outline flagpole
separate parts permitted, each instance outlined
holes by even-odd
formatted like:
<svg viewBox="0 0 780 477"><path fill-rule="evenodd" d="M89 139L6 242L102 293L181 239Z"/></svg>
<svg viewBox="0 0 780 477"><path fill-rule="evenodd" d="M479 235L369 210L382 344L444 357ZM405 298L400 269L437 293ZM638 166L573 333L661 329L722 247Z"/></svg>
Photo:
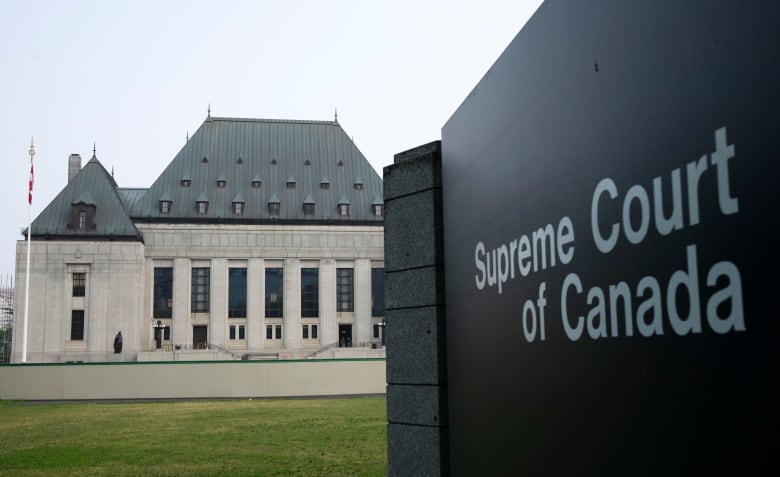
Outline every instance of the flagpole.
<svg viewBox="0 0 780 477"><path fill-rule="evenodd" d="M31 143L29 152L30 158L30 178L28 196L28 217L27 240L27 254L26 263L25 286L25 310L23 324L22 355L22 363L26 363L27 359L27 334L29 310L29 294L30 272L31 229L31 213L32 191L34 177L33 174L33 156L35 155L33 139L31 137Z"/></svg>

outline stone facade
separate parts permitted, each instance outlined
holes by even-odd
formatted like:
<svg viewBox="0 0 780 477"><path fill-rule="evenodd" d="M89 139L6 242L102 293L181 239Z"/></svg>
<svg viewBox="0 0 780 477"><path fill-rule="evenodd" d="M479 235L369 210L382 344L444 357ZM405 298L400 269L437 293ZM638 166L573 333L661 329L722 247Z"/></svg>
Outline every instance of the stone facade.
<svg viewBox="0 0 780 477"><path fill-rule="evenodd" d="M371 317L371 268L383 268L383 227L355 226L288 226L172 225L138 224L146 243L108 242L33 241L31 249L30 314L28 329L28 362L109 361L117 359L135 360L138 353L153 352L153 356L142 356L142 361L169 355L157 354L154 336L153 296L154 267L173 267L173 317L159 320L170 328L160 350L185 352L193 346L193 326L207 326L208 343L230 351L237 355L277 356L281 358L304 358L323 348L338 342L339 324L352 325L352 347L381 348L381 335L375 338L374 325L382 324L382 317ZM229 267L247 268L247 317L227 319L228 271ZM284 268L284 319L264 318L265 295L265 267ZM302 267L319 269L319 292L320 314L319 318L300 318L300 271ZM191 313L191 270L192 266L204 266L211 269L210 312L206 314ZM336 268L354 268L354 312L336 312ZM70 341L70 316L73 309L84 310L84 340ZM26 242L17 243L17 283L24 283ZM72 297L73 272L86 274L85 297ZM267 324L283 324L282 340L265 340ZM16 329L20 331L25 289L18 286ZM245 325L245 340L229 339L229 325ZM318 325L318 338L302 339L302 324ZM119 330L123 336L122 358L113 356L113 340ZM14 340L14 362L20 362L21 341Z"/></svg>
<svg viewBox="0 0 780 477"><path fill-rule="evenodd" d="M118 330L123 330L125 349L139 349L142 323L135 317L143 302L143 286L144 255L143 244L138 242L97 242L33 241L31 246L30 293L27 338L28 362L51 362L108 360L112 356L114 337ZM13 343L12 362L21 362L23 318L25 298L24 289L25 278L26 242L18 241L17 246L17 292ZM71 324L72 310L84 310L84 340L71 340ZM87 278L84 296L73 296L73 273L84 273Z"/></svg>

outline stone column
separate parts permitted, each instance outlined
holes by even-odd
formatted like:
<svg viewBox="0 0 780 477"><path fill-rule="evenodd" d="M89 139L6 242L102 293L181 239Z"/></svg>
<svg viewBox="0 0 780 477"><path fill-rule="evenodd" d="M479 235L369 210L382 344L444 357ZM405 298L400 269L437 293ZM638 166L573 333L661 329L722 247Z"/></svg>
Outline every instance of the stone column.
<svg viewBox="0 0 780 477"><path fill-rule="evenodd" d="M173 296L172 325L173 341L174 345L179 345L183 348L192 341L192 331L190 322L191 310L191 304L190 300L191 294L191 263L189 258L175 258L173 268Z"/></svg>
<svg viewBox="0 0 780 477"><path fill-rule="evenodd" d="M336 267L334 259L322 259L320 263L319 277L320 281L319 297L320 301L320 346L323 347L335 343L338 339L338 331L336 321Z"/></svg>
<svg viewBox="0 0 780 477"><path fill-rule="evenodd" d="M227 259L220 258L218 259L212 259L210 275L210 321L208 333L210 343L226 348L227 344L228 287L228 263Z"/></svg>
<svg viewBox="0 0 780 477"><path fill-rule="evenodd" d="M301 302L300 281L300 259L285 259L284 264L284 332L283 339L285 351L289 355L289 351L297 351L300 347L301 334L300 307Z"/></svg>
<svg viewBox="0 0 780 477"><path fill-rule="evenodd" d="M356 328L353 332L356 346L362 343L369 343L372 337L371 310L371 263L369 259L356 259L354 267L354 327Z"/></svg>
<svg viewBox="0 0 780 477"><path fill-rule="evenodd" d="M396 155L394 164L384 169L385 233L385 270L388 450L388 475L393 476L422 475L447 475L449 471L446 354L441 173L441 141L436 141Z"/></svg>
<svg viewBox="0 0 780 477"><path fill-rule="evenodd" d="M254 258L249 260L247 268L247 347L249 352L258 351L264 347L265 331L264 319L265 281L265 274L264 259Z"/></svg>

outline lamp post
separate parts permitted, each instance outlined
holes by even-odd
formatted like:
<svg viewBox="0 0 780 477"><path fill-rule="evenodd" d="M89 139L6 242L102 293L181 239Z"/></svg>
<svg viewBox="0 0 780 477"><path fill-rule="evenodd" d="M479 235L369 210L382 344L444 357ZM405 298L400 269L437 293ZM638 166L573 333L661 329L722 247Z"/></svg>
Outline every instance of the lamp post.
<svg viewBox="0 0 780 477"><path fill-rule="evenodd" d="M158 320L156 324L154 326L155 331L154 332L154 337L156 345L156 349L161 349L162 345L162 331L164 327L164 326L161 321L162 320Z"/></svg>

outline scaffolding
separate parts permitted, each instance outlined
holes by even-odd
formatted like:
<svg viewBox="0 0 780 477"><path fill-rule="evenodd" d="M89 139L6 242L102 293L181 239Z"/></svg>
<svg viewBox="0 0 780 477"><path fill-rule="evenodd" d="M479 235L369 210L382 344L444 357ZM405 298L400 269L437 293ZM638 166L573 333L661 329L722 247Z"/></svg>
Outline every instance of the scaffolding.
<svg viewBox="0 0 780 477"><path fill-rule="evenodd" d="M11 345L13 321L14 294L13 281L13 276L0 276L0 364L5 364L10 363L11 353Z"/></svg>

